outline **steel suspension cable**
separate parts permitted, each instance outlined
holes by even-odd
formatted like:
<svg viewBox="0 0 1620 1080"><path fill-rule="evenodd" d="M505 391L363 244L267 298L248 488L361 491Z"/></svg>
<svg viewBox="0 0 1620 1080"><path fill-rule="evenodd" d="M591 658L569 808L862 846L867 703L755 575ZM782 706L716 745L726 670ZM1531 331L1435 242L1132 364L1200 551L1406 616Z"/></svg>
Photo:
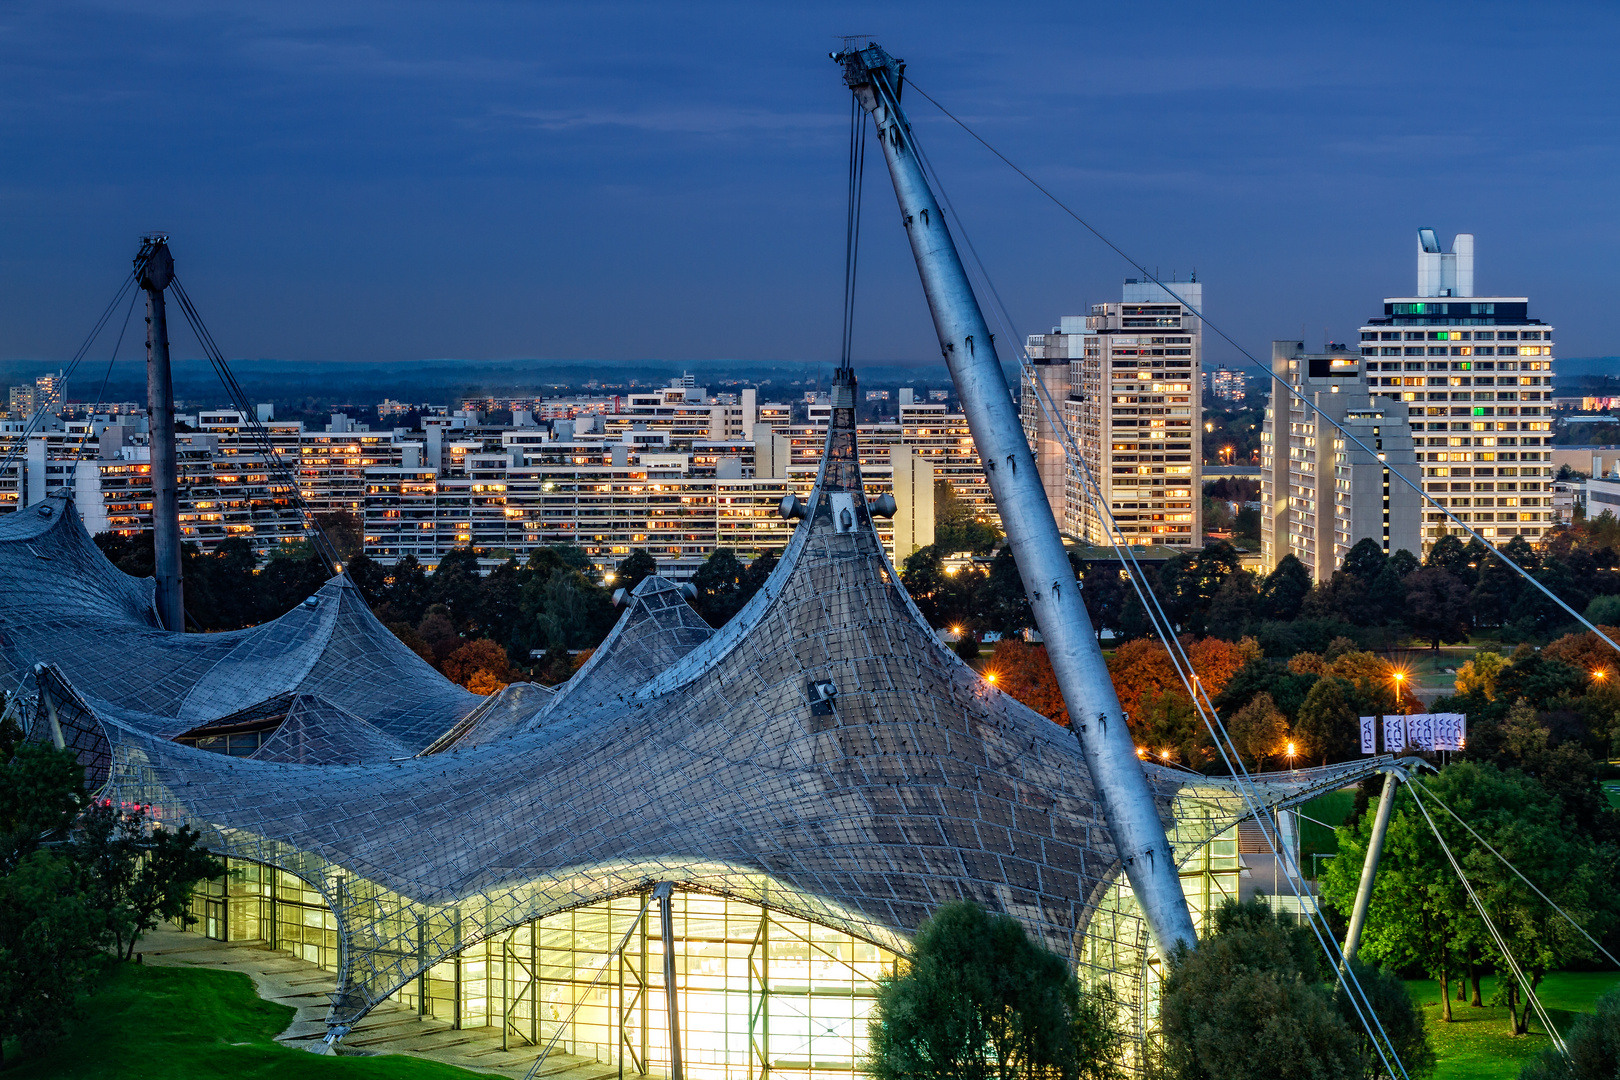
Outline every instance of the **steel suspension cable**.
<svg viewBox="0 0 1620 1080"><path fill-rule="evenodd" d="M136 275L132 272L124 277L117 292L101 313L88 335L79 347L64 370L62 382L64 395L79 365L122 301L125 293L136 285ZM23 431L0 464L0 478L8 475L20 455L26 451L29 438L36 432L43 420L45 409L35 409ZM19 473L18 491L20 500L23 481Z"/></svg>
<svg viewBox="0 0 1620 1080"><path fill-rule="evenodd" d="M273 479L278 473L287 487L306 534L311 540L316 553L334 574L342 571L342 563L335 545L304 499L294 470L285 460L269 435L268 429L251 408L248 398L177 275L170 286L193 333L265 459L267 471ZM274 486L269 491L274 504Z"/></svg>
<svg viewBox="0 0 1620 1080"><path fill-rule="evenodd" d="M864 179L864 166L866 139L866 114L855 97L851 94L851 124L849 140L849 155L846 221L846 250L844 274L844 297L841 351L841 368L851 368L856 284Z"/></svg>
<svg viewBox="0 0 1620 1080"><path fill-rule="evenodd" d="M77 468L83 458L84 451L93 427L94 414L104 400L106 391L114 365L129 323L139 292L132 293L126 315L115 343L97 394L97 400L89 411L81 438L69 468L68 478L69 484L76 484Z"/></svg>
<svg viewBox="0 0 1620 1080"><path fill-rule="evenodd" d="M1135 269L1184 307L1191 308L1181 296L1106 236L934 98L908 79L908 84L952 121ZM1550 590L1536 577L1423 490L1422 486L1394 467L1389 471L1459 529L1475 540L1589 630L1618 652L1620 646L1602 630ZM1198 317L1268 378L1364 452L1378 460L1378 452L1322 410L1303 393L1268 368L1217 324L1199 312Z"/></svg>

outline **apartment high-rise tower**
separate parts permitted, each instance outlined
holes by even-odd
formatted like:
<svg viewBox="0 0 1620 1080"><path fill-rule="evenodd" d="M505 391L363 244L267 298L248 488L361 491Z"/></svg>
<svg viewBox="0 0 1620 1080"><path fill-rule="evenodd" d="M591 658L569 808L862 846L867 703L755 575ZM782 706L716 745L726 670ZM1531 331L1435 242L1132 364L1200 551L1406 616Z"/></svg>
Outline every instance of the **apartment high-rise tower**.
<svg viewBox="0 0 1620 1080"><path fill-rule="evenodd" d="M1518 536L1535 543L1551 525L1553 328L1529 316L1527 296L1475 296L1474 236L1459 233L1450 252L1444 252L1432 228L1419 230L1416 295L1385 298L1383 316L1371 319L1360 329L1361 351L1372 393L1409 411L1412 433L1421 455L1424 491L1487 539L1497 543ZM1463 533L1441 510L1425 505L1422 542L1425 550L1446 533Z"/></svg>
<svg viewBox="0 0 1620 1080"><path fill-rule="evenodd" d="M1200 373L1202 285L1195 280L1159 284L1127 278L1120 303L1093 304L1087 317L1064 317L1050 334L1031 335L1028 344L1034 366L1023 378L1024 424L1055 513L1064 532L1087 543L1113 544L1108 522L1089 496L1081 471L1066 460L1054 424L1035 405L1035 379L1040 379L1061 411L1079 456L1128 542L1198 548L1202 545L1201 490L1202 381Z"/></svg>
<svg viewBox="0 0 1620 1080"><path fill-rule="evenodd" d="M1387 554L1403 549L1416 553L1420 546L1419 496L1399 476L1418 482L1419 472L1405 408L1372 395L1359 353L1339 344L1320 354L1306 354L1303 341L1274 341L1272 355L1274 387L1262 430L1261 538L1263 567L1268 571L1292 553L1319 582L1329 579L1350 549L1363 539L1373 538ZM1364 450L1322 417L1334 420L1369 449Z"/></svg>

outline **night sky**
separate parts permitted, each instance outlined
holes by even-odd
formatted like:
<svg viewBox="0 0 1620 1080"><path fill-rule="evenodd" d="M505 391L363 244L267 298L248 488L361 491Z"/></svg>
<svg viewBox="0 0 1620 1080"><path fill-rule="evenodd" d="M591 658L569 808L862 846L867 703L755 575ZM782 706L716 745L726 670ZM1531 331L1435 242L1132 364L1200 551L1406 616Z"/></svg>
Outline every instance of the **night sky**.
<svg viewBox="0 0 1620 1080"><path fill-rule="evenodd" d="M866 32L908 62L908 74L1152 269L1199 274L1209 315L1258 353L1274 338L1348 341L1385 297L1413 289L1417 227L1477 234L1479 291L1532 297L1532 314L1557 324L1562 357L1620 354L1620 321L1611 316L1620 269L1619 4L943 4L885 5L412 3L10 3L0 6L0 360L66 358L114 291L143 231L169 231L180 274L228 356L309 360L512 358L837 360L849 99L829 55L840 33ZM910 113L1021 333L1044 330L1089 302L1115 299L1130 268L913 95ZM858 360L937 362L938 351L880 157L873 149L856 337ZM1211 363L1233 356L1212 342ZM196 353L177 330L177 353Z"/></svg>

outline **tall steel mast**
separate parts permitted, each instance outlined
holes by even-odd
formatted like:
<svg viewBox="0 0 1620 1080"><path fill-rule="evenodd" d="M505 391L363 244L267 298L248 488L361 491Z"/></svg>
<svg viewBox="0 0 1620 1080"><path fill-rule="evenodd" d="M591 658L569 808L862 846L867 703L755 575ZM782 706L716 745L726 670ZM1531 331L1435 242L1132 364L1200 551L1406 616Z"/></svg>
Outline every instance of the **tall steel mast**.
<svg viewBox="0 0 1620 1080"><path fill-rule="evenodd" d="M876 44L836 55L847 84L874 119L943 353L959 395L1040 632L1133 892L1162 952L1168 952L1179 942L1196 945L1196 936L1167 837L1098 645L996 353L992 338L918 156L909 123L899 101L903 66Z"/></svg>
<svg viewBox="0 0 1620 1080"><path fill-rule="evenodd" d="M178 519L178 482L175 437L175 417L164 292L173 279L173 260L164 235L154 234L143 238L142 246L134 262L137 279L147 298L147 355L150 474L153 492L152 522L153 526L157 612L164 627L172 631L184 631L180 535Z"/></svg>

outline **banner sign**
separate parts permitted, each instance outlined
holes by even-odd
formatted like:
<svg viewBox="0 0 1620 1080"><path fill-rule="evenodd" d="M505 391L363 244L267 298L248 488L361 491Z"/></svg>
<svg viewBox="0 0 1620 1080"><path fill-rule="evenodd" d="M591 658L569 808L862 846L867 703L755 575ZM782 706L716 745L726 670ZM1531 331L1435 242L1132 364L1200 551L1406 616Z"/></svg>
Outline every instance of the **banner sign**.
<svg viewBox="0 0 1620 1080"><path fill-rule="evenodd" d="M1456 713L1403 714L1382 716L1383 748L1385 753L1398 753L1408 749L1429 752L1462 750L1466 744L1466 714ZM1379 717L1360 717L1361 754L1370 755L1377 753L1376 740Z"/></svg>

